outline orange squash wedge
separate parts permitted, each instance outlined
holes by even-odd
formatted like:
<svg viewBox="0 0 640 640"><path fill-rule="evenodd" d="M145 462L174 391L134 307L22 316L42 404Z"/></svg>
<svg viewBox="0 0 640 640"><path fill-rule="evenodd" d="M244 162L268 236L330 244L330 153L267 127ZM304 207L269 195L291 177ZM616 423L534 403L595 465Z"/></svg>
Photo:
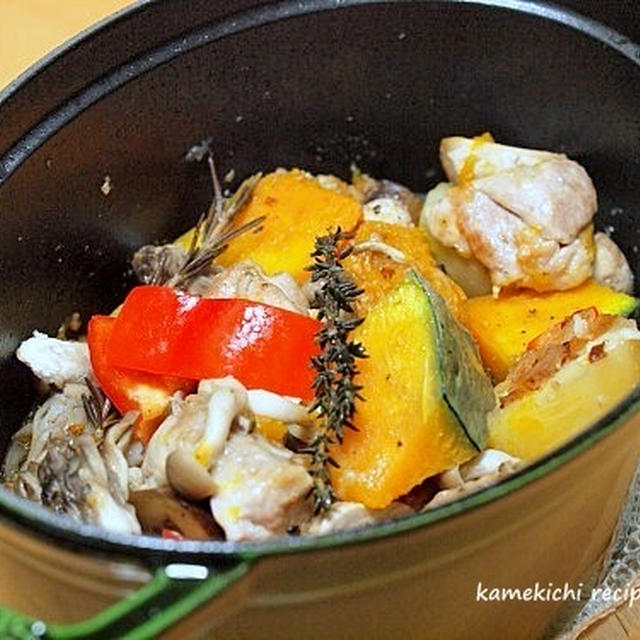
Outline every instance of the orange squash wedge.
<svg viewBox="0 0 640 640"><path fill-rule="evenodd" d="M429 476L436 474L468 459L484 447L486 439L486 412L493 406L494 396L490 382L483 369L472 338L453 317L442 299L421 276L413 272L405 281L371 308L364 322L354 333L355 338L364 344L369 357L359 363L358 383L362 385L366 400L358 403L355 421L358 431L347 430L342 444L333 446L331 454L340 466L330 473L338 499L363 502L369 508L383 508Z"/></svg>
<svg viewBox="0 0 640 640"><path fill-rule="evenodd" d="M461 288L439 268L431 254L427 233L423 229L415 227L407 227L375 221L363 221L358 228L354 240L354 244L371 242L372 239L391 247L404 257L400 263L379 250L368 250L351 254L344 262L344 266L364 292L358 299L356 306L359 314L366 315L367 310L401 284L412 269L418 272L445 301L449 309L458 320L464 322L464 304L466 297Z"/></svg>
<svg viewBox="0 0 640 640"><path fill-rule="evenodd" d="M636 308L637 300L631 296L613 290L590 279L580 286L570 290L546 293L523 290L502 293L499 297L485 296L468 299L465 305L466 309L465 319L466 325L478 344L483 361L496 381L503 380L517 359L525 350L530 341L558 322L580 309L595 307L601 314L628 315Z"/></svg>
<svg viewBox="0 0 640 640"><path fill-rule="evenodd" d="M263 177L258 183L248 204L235 218L233 225L238 226L264 215L266 218L260 230L244 234L231 241L228 248L217 260L219 265L228 266L241 260L251 259L261 266L268 276L280 271L288 271L300 282L306 281L310 275L304 268L310 264L310 255L314 248L315 237L326 234L328 228L334 229L339 225L344 231L353 230L362 217L362 207L359 201L342 191L325 187L316 178L298 169L288 171L280 170Z"/></svg>

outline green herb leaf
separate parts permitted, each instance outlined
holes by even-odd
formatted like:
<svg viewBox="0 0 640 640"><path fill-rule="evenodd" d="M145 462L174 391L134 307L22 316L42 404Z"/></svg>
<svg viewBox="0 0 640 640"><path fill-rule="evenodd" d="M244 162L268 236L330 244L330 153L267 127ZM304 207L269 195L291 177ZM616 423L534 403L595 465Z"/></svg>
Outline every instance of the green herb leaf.
<svg viewBox="0 0 640 640"><path fill-rule="evenodd" d="M311 308L318 310L318 318L324 322L315 339L323 351L310 362L316 373L314 381L315 400L309 411L319 414L319 424L315 437L303 451L311 456L310 472L314 481L312 492L315 513L327 511L336 499L331 483L328 466L339 466L330 456L329 449L331 444L342 442L346 428L356 430L353 420L356 410L356 400L363 400L360 386L354 381L358 373L356 359L367 357L363 345L348 339L350 334L363 320L354 315L353 303L363 291L351 279L340 262L352 252L352 245L347 243L353 236L338 227L336 231L317 238L312 256L314 263L306 269L311 272L311 281L321 283L311 303Z"/></svg>

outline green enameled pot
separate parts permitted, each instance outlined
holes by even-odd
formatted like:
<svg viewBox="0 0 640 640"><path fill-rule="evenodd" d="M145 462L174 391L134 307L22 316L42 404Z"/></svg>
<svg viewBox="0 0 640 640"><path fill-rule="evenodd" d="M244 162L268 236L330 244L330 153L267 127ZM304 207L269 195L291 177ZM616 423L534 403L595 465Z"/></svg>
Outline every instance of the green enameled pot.
<svg viewBox="0 0 640 640"><path fill-rule="evenodd" d="M351 163L424 192L438 180L437 145L442 136L486 131L511 144L564 151L587 167L599 191L598 226L609 228L639 274L640 204L640 48L604 25L543 2L517 0L415 1L323 0L268 2L253 0L148 0L137 3L56 51L0 93L0 454L36 399L30 374L12 356L16 346L36 328L52 333L71 310L86 316L114 308L132 282L127 262L135 248L146 242L168 240L191 226L209 198L206 175L181 160L186 148L211 135L221 172L233 168L237 177L282 165L347 175ZM485 601L486 587L585 586L599 571L635 470L640 449L640 392L635 393L573 442L495 486L432 511L373 528L314 539L289 538L266 543L188 542L115 535L67 521L0 489L0 637L96 638L209 637L232 638L539 638L559 616L571 617L577 602ZM113 188L107 196L100 188L107 175Z"/></svg>

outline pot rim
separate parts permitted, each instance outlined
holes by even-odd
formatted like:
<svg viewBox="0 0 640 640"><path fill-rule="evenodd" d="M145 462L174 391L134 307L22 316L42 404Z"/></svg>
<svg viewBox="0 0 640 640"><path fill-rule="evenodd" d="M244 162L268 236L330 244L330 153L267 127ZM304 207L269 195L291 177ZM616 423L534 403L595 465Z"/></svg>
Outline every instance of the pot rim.
<svg viewBox="0 0 640 640"><path fill-rule="evenodd" d="M412 532L427 525L454 518L511 493L557 468L606 436L640 410L640 386L626 398L592 426L556 450L499 482L453 502L419 513L373 526L316 537L285 537L259 542L199 541L173 541L147 535L134 536L112 533L94 525L82 524L48 511L0 486L0 514L4 519L59 543L99 551L117 552L121 555L159 559L196 559L201 562L203 554L212 560L233 557L249 559L292 552L301 552L368 542L395 535ZM153 62L139 68L137 74L110 85L99 78L78 93L90 97L89 101L76 100L73 110L63 105L38 123L0 157L0 185L40 146L67 122L101 98L116 90L140 74L153 69L170 59L239 31L262 26L279 20L337 8L347 8L369 4L388 4L390 0L311 0L305 3L283 0L231 14L213 22L218 27L215 38L195 38L189 42L183 35L179 40L185 45L177 48L175 39L153 51ZM606 25L562 7L539 0L395 0L395 2L423 4L432 2L478 5L517 12L562 24L604 44L630 60L640 71L640 46ZM129 18L148 6L158 4L164 0L137 0L130 5L96 23L61 45L26 70L0 92L0 109L17 92L69 52L115 23ZM151 55L148 49L115 70L111 76ZM202 32L202 27L197 27L188 33Z"/></svg>
<svg viewBox="0 0 640 640"><path fill-rule="evenodd" d="M546 0L391 0L396 3L424 3L473 4L515 11L557 22L598 40L611 47L638 65L640 58L640 46L624 35L603 23ZM0 90L0 108L15 93L34 77L85 40L115 23L127 19L147 6L157 4L163 0L132 0L131 4L124 7L85 28L53 49L44 56L32 64ZM287 16L293 17L326 10L329 2L322 0L313 0L303 3L294 3L289 0L268 3L271 5L294 5L298 10L287 12ZM386 4L389 0L338 0L337 5L342 8L370 4Z"/></svg>
<svg viewBox="0 0 640 640"><path fill-rule="evenodd" d="M203 561L203 555L211 560L233 557L251 560L261 557L293 552L303 552L369 542L404 533L410 533L431 524L461 516L501 497L506 496L548 474L602 439L640 411L640 386L628 397L585 431L559 448L495 484L459 499L432 509L371 526L314 537L282 537L259 542L173 540L147 535L127 535L110 532L95 525L80 523L47 510L36 504L18 496L4 487L0 487L0 516L9 516L16 523L55 541L66 543L77 549L78 544L96 551L112 551L124 556L166 560L165 554L170 553L172 562L178 559Z"/></svg>

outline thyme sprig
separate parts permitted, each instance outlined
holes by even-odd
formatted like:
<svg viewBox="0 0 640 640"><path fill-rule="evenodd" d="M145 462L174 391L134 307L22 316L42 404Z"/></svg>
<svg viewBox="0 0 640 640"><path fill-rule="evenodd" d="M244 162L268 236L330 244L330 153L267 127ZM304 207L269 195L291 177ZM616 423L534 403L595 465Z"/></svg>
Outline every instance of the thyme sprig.
<svg viewBox="0 0 640 640"><path fill-rule="evenodd" d="M242 210L249 200L256 185L263 175L259 172L246 179L231 197L224 198L214 159L210 140L205 140L190 149L184 159L189 162L201 161L206 157L211 177L213 192L212 200L207 212L201 216L195 228L187 254L182 265L166 284L178 288L186 288L193 280L207 271L213 260L226 250L230 240L253 229L257 229L263 223L266 216L261 216L235 228L228 228L238 212Z"/></svg>
<svg viewBox="0 0 640 640"><path fill-rule="evenodd" d="M362 387L354 381L358 373L357 359L367 357L363 345L348 338L350 334L364 320L355 315L353 303L363 291L351 279L342 266L342 262L354 249L348 242L353 236L338 227L336 231L317 238L312 256L314 264L306 269L311 271L311 281L320 285L310 306L318 311L317 317L324 323L316 337L321 353L312 359L311 364L316 373L314 380L315 401L310 408L310 412L317 412L319 417L316 434L304 451L311 456L310 472L314 481L312 492L314 512L318 513L329 509L336 499L330 480L329 465L339 467L330 454L330 445L343 440L346 429L358 430L352 421L356 411L356 400L365 400L360 393Z"/></svg>

